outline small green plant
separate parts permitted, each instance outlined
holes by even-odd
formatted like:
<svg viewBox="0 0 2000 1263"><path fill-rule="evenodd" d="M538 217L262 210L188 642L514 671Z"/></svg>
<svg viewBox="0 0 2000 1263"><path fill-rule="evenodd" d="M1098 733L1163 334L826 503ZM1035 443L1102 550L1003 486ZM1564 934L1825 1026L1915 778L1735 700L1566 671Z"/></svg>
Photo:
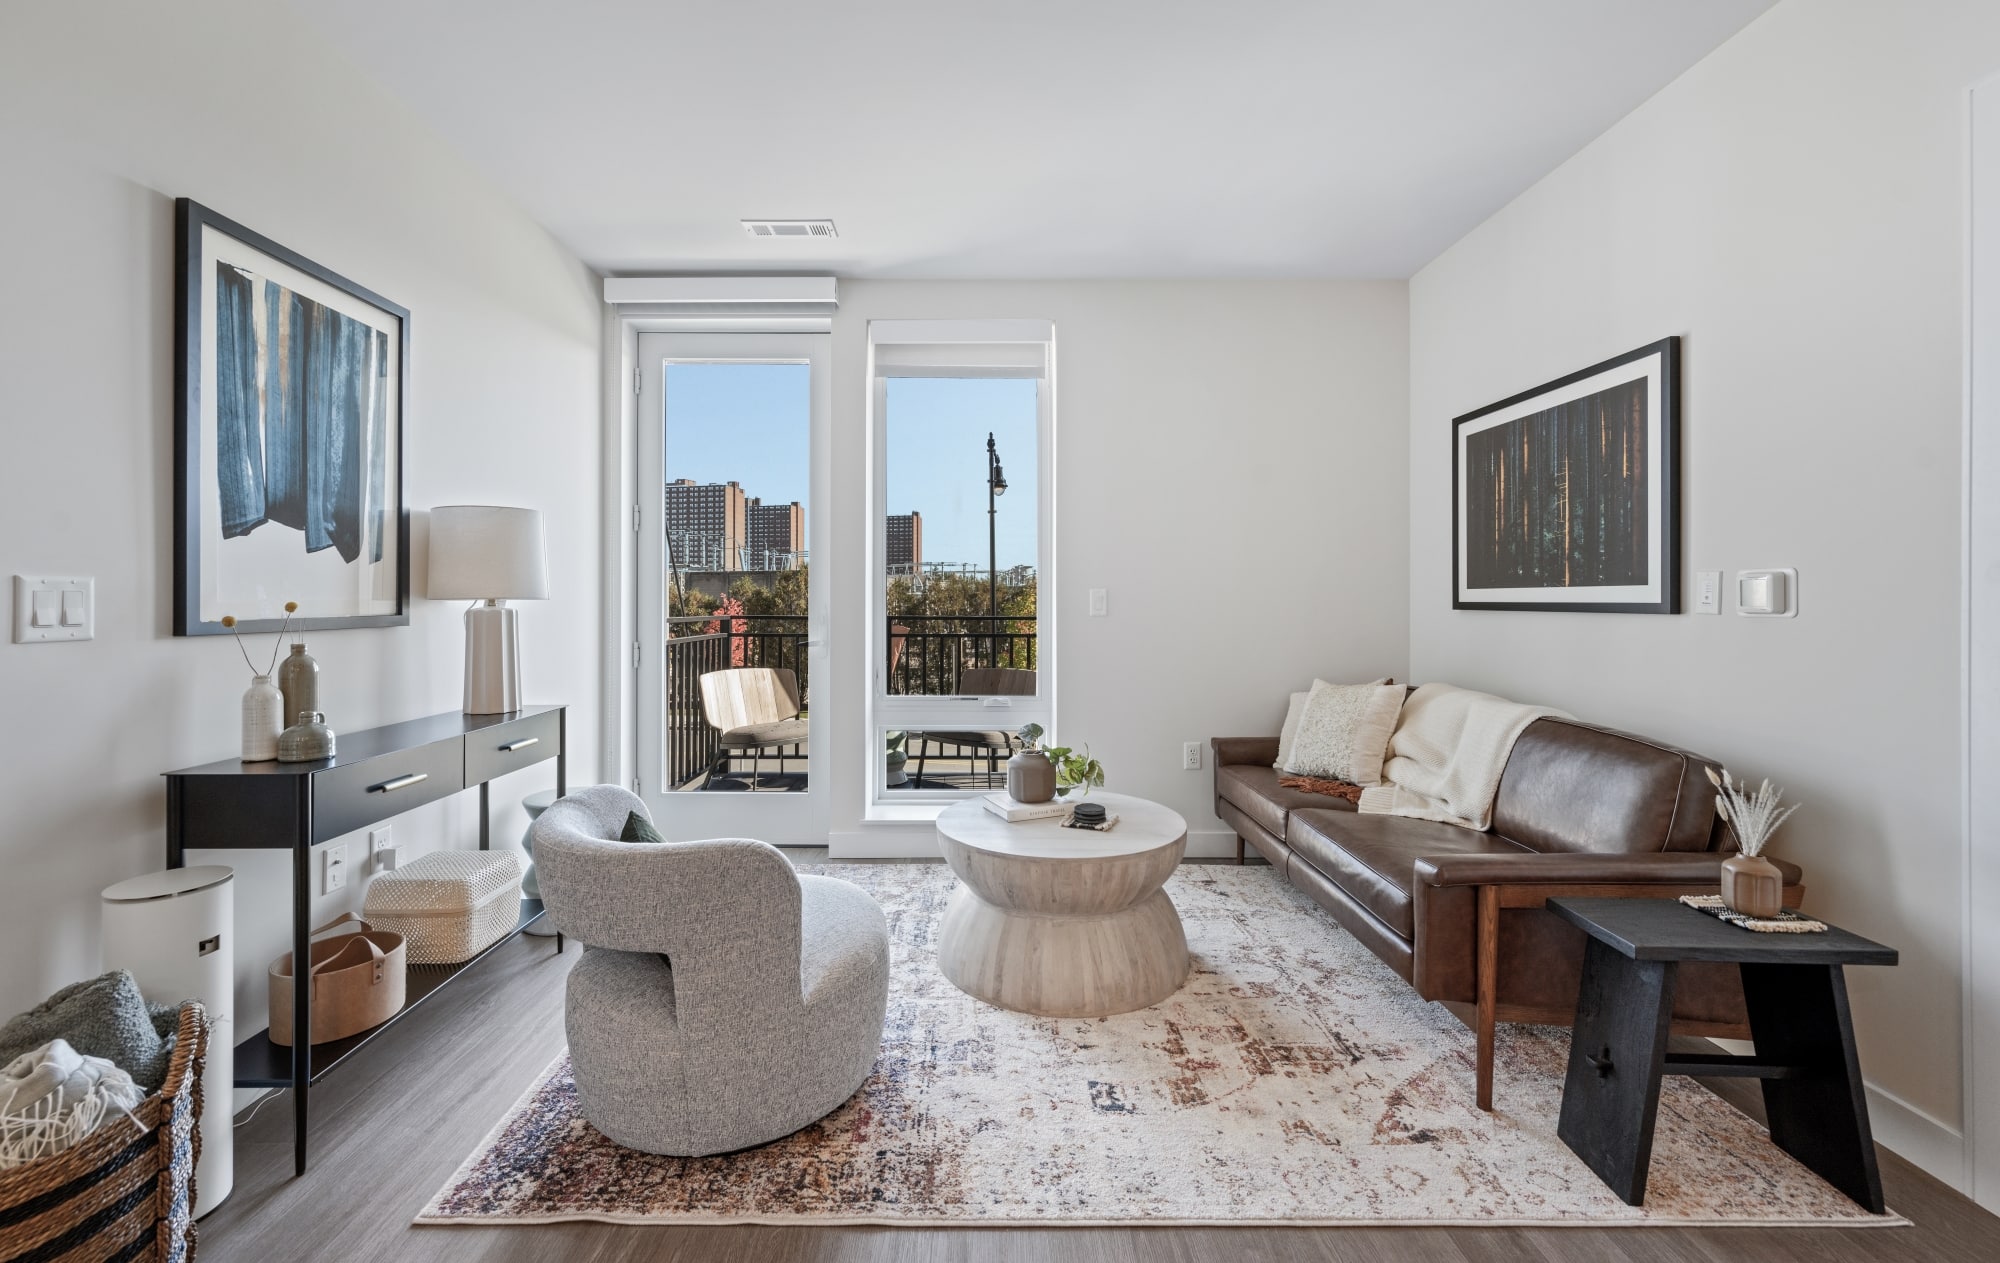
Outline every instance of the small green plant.
<svg viewBox="0 0 2000 1263"><path fill-rule="evenodd" d="M1018 730L1016 735L1021 742L1024 750L1033 752L1039 748L1039 742L1045 731L1042 726L1036 723L1029 723Z"/></svg>
<svg viewBox="0 0 2000 1263"><path fill-rule="evenodd" d="M1105 784L1104 770L1100 762L1091 757L1087 743L1080 753L1069 747L1055 746L1046 747L1045 753L1057 770L1057 794L1064 797L1071 791L1081 787L1086 795L1090 788L1101 787Z"/></svg>

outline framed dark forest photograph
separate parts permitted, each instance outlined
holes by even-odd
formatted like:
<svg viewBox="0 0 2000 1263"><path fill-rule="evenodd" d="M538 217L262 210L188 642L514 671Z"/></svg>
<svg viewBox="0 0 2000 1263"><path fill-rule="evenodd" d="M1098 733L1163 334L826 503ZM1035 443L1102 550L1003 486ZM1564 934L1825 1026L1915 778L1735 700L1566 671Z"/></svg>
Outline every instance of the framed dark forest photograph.
<svg viewBox="0 0 2000 1263"><path fill-rule="evenodd" d="M404 398L410 338L408 310L186 198L177 201L175 635L220 634L223 615L234 615L239 631L277 630L287 601L299 604L291 626L303 630L407 624L409 556L402 474Z"/></svg>
<svg viewBox="0 0 2000 1263"><path fill-rule="evenodd" d="M1674 336L1613 358L1453 420L1453 608L1674 614L1679 612L1679 338Z"/></svg>

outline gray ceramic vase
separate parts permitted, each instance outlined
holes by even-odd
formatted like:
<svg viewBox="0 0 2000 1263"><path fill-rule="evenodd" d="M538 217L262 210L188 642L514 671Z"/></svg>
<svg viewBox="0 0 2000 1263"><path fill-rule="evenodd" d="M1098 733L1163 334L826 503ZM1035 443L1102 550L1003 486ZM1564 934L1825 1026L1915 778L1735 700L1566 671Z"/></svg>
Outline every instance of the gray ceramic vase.
<svg viewBox="0 0 2000 1263"><path fill-rule="evenodd" d="M1045 753L1039 750L1028 751L1024 750L1013 755L1007 763L1006 782L1009 796L1018 802L1031 804L1048 802L1055 797L1057 779L1056 770Z"/></svg>

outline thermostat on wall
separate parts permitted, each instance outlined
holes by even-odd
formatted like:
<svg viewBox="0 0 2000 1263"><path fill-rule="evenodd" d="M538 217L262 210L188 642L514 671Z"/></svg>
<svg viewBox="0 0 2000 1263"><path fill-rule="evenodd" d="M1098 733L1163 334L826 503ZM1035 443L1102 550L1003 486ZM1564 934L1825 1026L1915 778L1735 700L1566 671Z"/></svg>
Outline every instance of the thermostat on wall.
<svg viewBox="0 0 2000 1263"><path fill-rule="evenodd" d="M1797 570L1789 568L1746 570L1738 573L1737 612L1745 616L1766 617L1795 617L1798 611L1797 590Z"/></svg>

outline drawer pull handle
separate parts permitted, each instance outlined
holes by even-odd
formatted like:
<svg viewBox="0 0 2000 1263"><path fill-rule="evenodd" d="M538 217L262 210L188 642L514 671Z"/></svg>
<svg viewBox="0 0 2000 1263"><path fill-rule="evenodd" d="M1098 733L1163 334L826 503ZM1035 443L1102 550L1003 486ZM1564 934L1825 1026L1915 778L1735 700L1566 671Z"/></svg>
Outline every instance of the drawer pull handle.
<svg viewBox="0 0 2000 1263"><path fill-rule="evenodd" d="M504 744L498 747L499 752L513 752L539 743L539 736L529 736Z"/></svg>
<svg viewBox="0 0 2000 1263"><path fill-rule="evenodd" d="M369 787L367 792L389 792L416 784L428 779L428 773L417 772L402 775Z"/></svg>

